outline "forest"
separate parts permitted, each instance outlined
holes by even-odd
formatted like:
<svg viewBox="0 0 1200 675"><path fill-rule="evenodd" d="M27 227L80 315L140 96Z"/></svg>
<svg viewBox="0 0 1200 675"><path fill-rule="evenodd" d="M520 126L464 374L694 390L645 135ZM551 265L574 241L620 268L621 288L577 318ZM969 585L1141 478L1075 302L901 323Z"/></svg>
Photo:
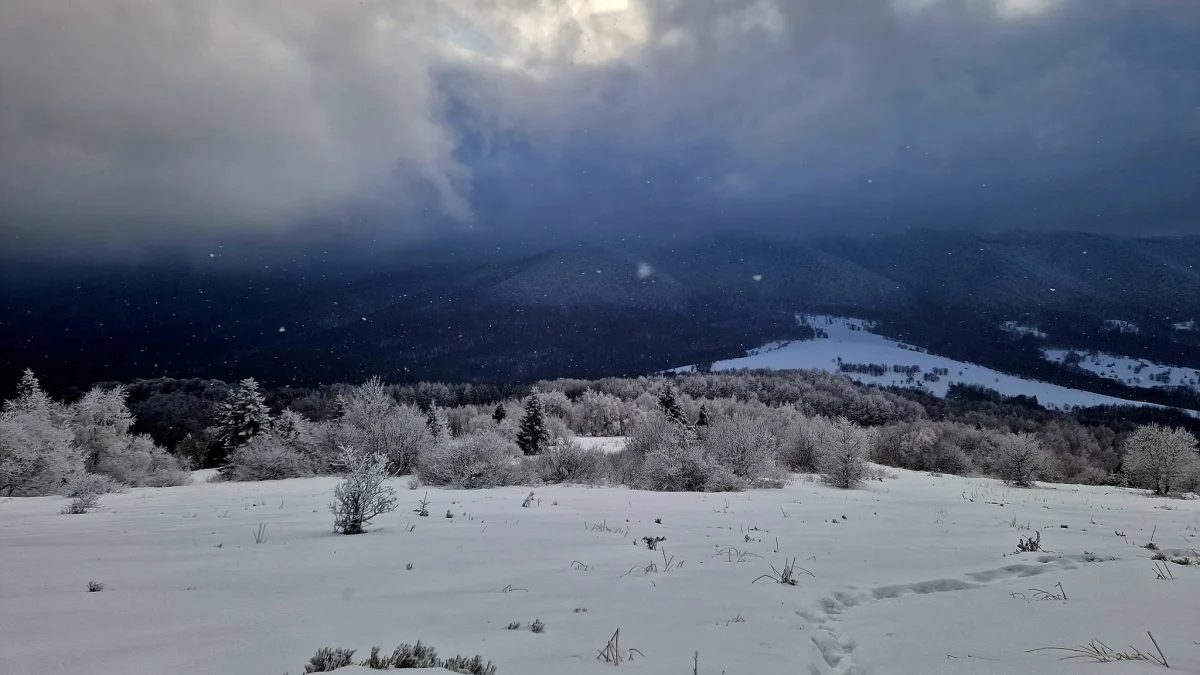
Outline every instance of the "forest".
<svg viewBox="0 0 1200 675"><path fill-rule="evenodd" d="M387 384L375 377L359 385L266 389L251 378L236 382L161 379L101 384L71 400L57 401L43 391L35 375L27 371L0 417L0 495L30 495L183 483L189 470L216 468L226 480L259 480L337 474L346 449L385 457L389 473L435 484L466 487L547 482L614 483L659 490L732 490L783 484L791 473L842 474L847 487L870 475L868 463L934 473L993 476L1021 485L1039 481L1155 487L1166 472L1171 490L1193 490L1200 481L1194 434L1200 433L1200 421L1181 410L1144 406L1119 406L1049 410L1030 397L1006 397L980 386L953 385L945 399L910 389L869 387L823 371L773 371L759 370L597 379L560 379L509 385L450 383ZM1130 450L1169 436L1173 441L1148 445L1175 448L1150 471L1143 455ZM605 453L578 441L578 437L625 437L624 449Z"/></svg>

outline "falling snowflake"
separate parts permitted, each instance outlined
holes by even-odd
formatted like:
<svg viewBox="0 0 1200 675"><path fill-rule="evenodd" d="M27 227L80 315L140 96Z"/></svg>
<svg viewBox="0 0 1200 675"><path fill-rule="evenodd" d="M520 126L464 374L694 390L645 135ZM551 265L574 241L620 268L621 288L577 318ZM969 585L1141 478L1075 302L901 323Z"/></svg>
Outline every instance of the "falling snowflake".
<svg viewBox="0 0 1200 675"><path fill-rule="evenodd" d="M763 279L763 275L759 274L756 274L752 276L752 278L755 282L759 282Z"/></svg>
<svg viewBox="0 0 1200 675"><path fill-rule="evenodd" d="M639 279L645 279L651 276L655 272L652 266L644 262L638 264L636 273Z"/></svg>

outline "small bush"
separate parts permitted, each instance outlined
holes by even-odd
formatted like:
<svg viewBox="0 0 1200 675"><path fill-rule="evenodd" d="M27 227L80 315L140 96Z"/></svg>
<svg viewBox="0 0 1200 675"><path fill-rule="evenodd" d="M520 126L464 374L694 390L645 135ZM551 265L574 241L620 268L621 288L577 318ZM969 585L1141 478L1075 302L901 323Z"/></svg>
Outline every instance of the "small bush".
<svg viewBox="0 0 1200 675"><path fill-rule="evenodd" d="M575 483L592 485L603 484L608 477L608 461L605 453L597 449L586 449L577 442L563 438L557 438L552 442L547 450L535 460L535 466L540 479L548 483Z"/></svg>
<svg viewBox="0 0 1200 675"><path fill-rule="evenodd" d="M88 582L87 587L88 592L94 593L102 591L106 585L104 583L92 580Z"/></svg>
<svg viewBox="0 0 1200 675"><path fill-rule="evenodd" d="M74 477L64 486L63 495L72 498L88 495L98 496L123 492L127 489L125 485L109 477L95 474L85 473Z"/></svg>
<svg viewBox="0 0 1200 675"><path fill-rule="evenodd" d="M509 623L506 627L506 629L511 631L514 630L519 630L522 626L521 622L517 621Z"/></svg>
<svg viewBox="0 0 1200 675"><path fill-rule="evenodd" d="M330 508L335 518L334 531L343 534L358 534L364 532L364 528L375 516L394 511L396 507L395 489L386 484L388 478L387 469L388 460L385 456L377 454L369 455L356 453L343 446L342 460L346 468L345 480L335 488L334 500Z"/></svg>
<svg viewBox="0 0 1200 675"><path fill-rule="evenodd" d="M1035 536L1026 537L1020 538L1016 552L1018 553L1037 552L1041 551L1040 531L1035 533Z"/></svg>
<svg viewBox="0 0 1200 675"><path fill-rule="evenodd" d="M522 453L513 442L493 431L447 440L440 444L419 463L417 475L424 484L473 489L520 484L524 478L521 459Z"/></svg>
<svg viewBox="0 0 1200 675"><path fill-rule="evenodd" d="M74 515L87 513L98 506L100 495L93 493L84 493L77 496L66 506L61 511L62 514L69 514Z"/></svg>
<svg viewBox="0 0 1200 675"><path fill-rule="evenodd" d="M495 675L497 669L489 662L485 664L480 656L468 657L459 655L445 660L439 658L433 648L418 641L415 645L401 644L389 656L383 656L379 647L373 647L368 658L362 661L358 665L365 668L380 670L399 669L433 669L440 668L463 675ZM323 648L316 653L305 667L305 674L329 672L354 665L353 658L354 651L340 648Z"/></svg>
<svg viewBox="0 0 1200 675"><path fill-rule="evenodd" d="M353 658L354 650L327 647L319 650L305 666L305 674L330 672L353 665Z"/></svg>
<svg viewBox="0 0 1200 675"><path fill-rule="evenodd" d="M545 624L539 619L535 619L530 625L530 630L536 634L540 634L544 632L545 628Z"/></svg>
<svg viewBox="0 0 1200 675"><path fill-rule="evenodd" d="M229 457L229 468L226 473L233 481L267 481L309 476L313 475L311 460L293 449L271 434L259 434L243 445L234 450Z"/></svg>

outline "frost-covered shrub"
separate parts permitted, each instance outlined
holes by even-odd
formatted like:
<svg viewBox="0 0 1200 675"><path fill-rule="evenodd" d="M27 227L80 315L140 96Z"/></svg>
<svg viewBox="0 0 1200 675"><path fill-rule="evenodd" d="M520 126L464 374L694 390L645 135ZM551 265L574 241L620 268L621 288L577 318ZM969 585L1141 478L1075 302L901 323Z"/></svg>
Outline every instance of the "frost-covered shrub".
<svg viewBox="0 0 1200 675"><path fill-rule="evenodd" d="M1022 487L1032 487L1049 466L1049 458L1042 446L1041 442L1035 435L1027 433L1001 435L998 441L993 460L993 469L1000 478L1010 485Z"/></svg>
<svg viewBox="0 0 1200 675"><path fill-rule="evenodd" d="M229 467L227 474L232 481L266 481L309 476L313 474L311 460L287 445L272 433L264 433L253 437L250 441L234 450L229 457Z"/></svg>
<svg viewBox="0 0 1200 675"><path fill-rule="evenodd" d="M513 442L501 434L485 432L447 440L439 444L421 460L416 474L424 484L456 487L469 489L518 484L526 478L522 469L522 452Z"/></svg>
<svg viewBox="0 0 1200 675"><path fill-rule="evenodd" d="M62 509L60 513L76 515L81 514L85 514L98 507L100 495L95 493L81 493L74 497L69 504Z"/></svg>
<svg viewBox="0 0 1200 675"><path fill-rule="evenodd" d="M67 497L73 498L85 495L100 495L124 492L127 486L107 476L86 473L73 476L63 488L62 494Z"/></svg>
<svg viewBox="0 0 1200 675"><path fill-rule="evenodd" d="M436 442L425 414L412 405L398 405L379 378L372 379L338 399L342 413L337 428L338 442L354 447L364 452L384 455L388 460L388 470L396 476L413 472L421 455L431 449Z"/></svg>
<svg viewBox="0 0 1200 675"><path fill-rule="evenodd" d="M335 518L334 531L343 534L359 534L365 531L365 527L376 516L393 511L396 507L395 491L387 482L389 475L387 470L388 460L384 455L359 453L343 446L341 460L344 471L344 480L335 488L334 501L329 507Z"/></svg>
<svg viewBox="0 0 1200 675"><path fill-rule="evenodd" d="M1153 490L1156 495L1167 495L1182 488L1186 490L1187 486L1182 485L1189 476L1198 460L1195 437L1185 429L1164 427L1156 424L1139 426L1125 441L1125 471L1135 485Z"/></svg>
<svg viewBox="0 0 1200 675"><path fill-rule="evenodd" d="M179 460L155 444L147 435L127 436L120 447L110 454L103 455L95 466L95 472L108 476L131 487L164 487L184 485L189 482L190 476Z"/></svg>
<svg viewBox="0 0 1200 675"><path fill-rule="evenodd" d="M866 462L871 445L872 433L845 418L836 418L832 420L820 418L817 431L819 435L821 449L818 462L822 478L827 484L844 489L850 489L856 487L862 482L866 468Z"/></svg>
<svg viewBox="0 0 1200 675"><path fill-rule="evenodd" d="M754 418L742 415L723 418L706 427L701 437L709 461L715 465L751 485L760 486L780 486L782 482L782 473L776 463L777 440L762 418Z"/></svg>
<svg viewBox="0 0 1200 675"><path fill-rule="evenodd" d="M819 438L811 418L796 414L790 416L779 434L777 452L780 464L789 471L811 473L818 470Z"/></svg>
<svg viewBox="0 0 1200 675"><path fill-rule="evenodd" d="M571 483L600 484L606 481L609 467L605 453L597 449L586 449L577 442L560 438L555 440L545 452L534 460L537 472L541 480L550 483Z"/></svg>
<svg viewBox="0 0 1200 675"><path fill-rule="evenodd" d="M330 672L353 665L353 655L355 651L339 648L330 648L326 647L319 650L305 666L305 674Z"/></svg>

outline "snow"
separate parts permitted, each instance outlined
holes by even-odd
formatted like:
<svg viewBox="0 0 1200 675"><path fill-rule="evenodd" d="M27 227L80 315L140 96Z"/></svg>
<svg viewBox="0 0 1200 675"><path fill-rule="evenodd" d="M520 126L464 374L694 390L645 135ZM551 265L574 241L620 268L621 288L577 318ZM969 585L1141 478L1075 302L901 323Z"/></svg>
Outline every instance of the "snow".
<svg viewBox="0 0 1200 675"><path fill-rule="evenodd" d="M1195 331L1200 329L1200 325L1194 320L1191 320L1172 324L1174 329L1180 331Z"/></svg>
<svg viewBox="0 0 1200 675"><path fill-rule="evenodd" d="M1009 333L1021 335L1028 335L1042 339L1048 338L1048 334L1035 326L1026 325L1016 321L1006 321L1001 324L1001 329Z"/></svg>
<svg viewBox="0 0 1200 675"><path fill-rule="evenodd" d="M870 322L849 318L820 316L807 318L809 324L824 331L829 336L805 341L769 344L749 351L747 357L717 362L712 370L755 369L818 369L839 373L839 362L850 364L886 364L890 372L882 376L850 372L843 374L865 384L919 388L938 396L945 396L951 383L980 385L1010 396L1019 395L1036 396L1042 406L1053 407L1111 405L1117 404L1148 405L1142 402L1116 398L1006 374L985 367L932 354L870 332L872 326ZM890 370L895 365L920 367L920 372L913 378ZM950 371L936 382L924 382L923 375L941 367ZM695 369L689 366L677 370L681 372Z"/></svg>
<svg viewBox="0 0 1200 675"><path fill-rule="evenodd" d="M1105 378L1115 380L1134 387L1149 388L1173 386L1190 388L1194 391L1200 391L1200 369L1166 365L1147 360L1101 352L1095 352L1061 349L1044 349L1043 354L1046 359L1058 363L1063 363L1066 359L1067 355L1074 351L1083 358L1078 367ZM1166 381L1151 379L1154 375L1166 377Z"/></svg>
<svg viewBox="0 0 1200 675"><path fill-rule="evenodd" d="M0 500L0 674L229 675L298 672L318 647L354 647L363 658L374 644L388 652L401 642L425 641L444 656L479 653L505 675L555 675L609 671L594 658L616 628L623 644L644 653L619 673L689 673L697 650L700 673L921 674L1131 675L1161 671L1146 664L1072 664L1036 647L1076 647L1096 638L1115 648L1155 651L1145 631L1152 631L1175 673L1200 673L1199 567L1169 564L1175 581L1156 581L1145 544L1152 539L1172 557L1199 549L1200 501L1165 500L1118 488L1058 486L1029 490L1010 489L995 481L893 471L894 478L844 492L802 478L784 489L736 494L648 493L619 488L536 487L537 503L521 508L529 488L458 491L427 489L432 518L411 513L421 492L400 490L403 510L379 517L365 536L336 536L327 507L336 480L323 478L257 483L209 483L104 496L101 511L61 516L62 497ZM812 572L793 587L754 579L787 559ZM1046 553L1013 554L1026 524L1040 532ZM506 623L543 620L546 633L505 629ZM1057 590L1061 583L1068 600L1037 600L1032 589ZM636 541L650 535L666 536L660 551L650 552ZM746 553L744 563L718 552L732 546ZM84 590L89 579L107 584L99 594ZM262 523L268 539L255 545L253 533ZM650 573L633 569L653 562L660 568Z"/></svg>
<svg viewBox="0 0 1200 675"><path fill-rule="evenodd" d="M1131 321L1111 319L1113 320L1105 320L1104 324L1106 330L1126 334L1138 334L1140 331L1140 327Z"/></svg>
<svg viewBox="0 0 1200 675"><path fill-rule="evenodd" d="M624 448L626 437L576 437L572 439L586 449L598 449L608 453L613 453L618 452Z"/></svg>

